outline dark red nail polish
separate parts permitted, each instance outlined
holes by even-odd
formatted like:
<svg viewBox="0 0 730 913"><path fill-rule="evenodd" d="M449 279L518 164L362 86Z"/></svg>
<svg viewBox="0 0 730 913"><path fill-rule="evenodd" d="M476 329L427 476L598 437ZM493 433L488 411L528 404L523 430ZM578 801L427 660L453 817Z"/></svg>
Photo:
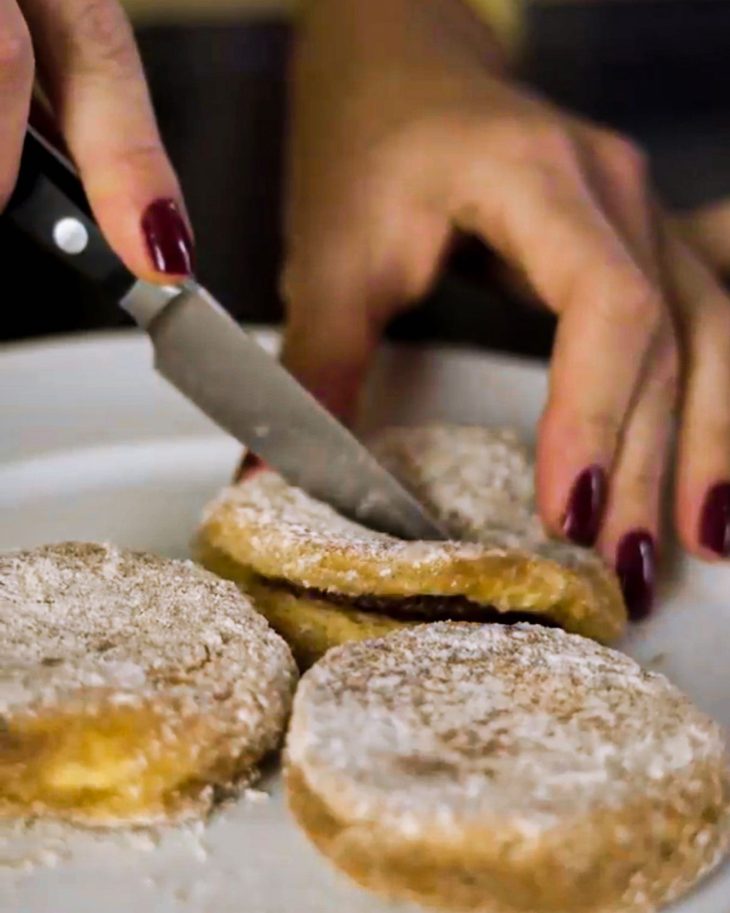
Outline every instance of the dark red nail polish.
<svg viewBox="0 0 730 913"><path fill-rule="evenodd" d="M193 255L193 242L185 222L175 201L168 199L161 199L150 204L143 215L142 227L150 256L156 270L165 274L177 276L191 276L194 270Z"/></svg>
<svg viewBox="0 0 730 913"><path fill-rule="evenodd" d="M599 532L606 498L606 475L602 467L595 465L586 469L579 475L574 484L563 521L563 531L567 538L580 545L591 546L595 543Z"/></svg>
<svg viewBox="0 0 730 913"><path fill-rule="evenodd" d="M706 497L701 515L699 535L701 545L722 557L730 557L730 481L717 484L710 489Z"/></svg>
<svg viewBox="0 0 730 913"><path fill-rule="evenodd" d="M616 571L621 587L629 615L634 620L641 620L649 615L653 601L656 573L656 550L653 537L646 530L635 530L625 535L620 541L616 555Z"/></svg>
<svg viewBox="0 0 730 913"><path fill-rule="evenodd" d="M234 476L234 482L239 483L249 478L258 472L267 468L263 460L254 453L247 450L242 459Z"/></svg>

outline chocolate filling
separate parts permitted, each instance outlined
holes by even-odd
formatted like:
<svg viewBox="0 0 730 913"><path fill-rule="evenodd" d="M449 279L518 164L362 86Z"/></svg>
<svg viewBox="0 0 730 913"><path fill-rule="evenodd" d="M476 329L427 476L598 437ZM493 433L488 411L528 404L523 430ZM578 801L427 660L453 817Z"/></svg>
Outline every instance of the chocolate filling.
<svg viewBox="0 0 730 913"><path fill-rule="evenodd" d="M537 623L547 627L558 627L557 623L543 614L518 610L502 612L492 606L487 606L476 603L463 596L444 596L424 595L403 597L366 595L354 596L299 586L288 581L261 577L259 582L271 589L279 590L300 598L322 601L330 604L360 611L380 614L396 619L420 621L466 621L482 623L497 623L509 625L525 622Z"/></svg>

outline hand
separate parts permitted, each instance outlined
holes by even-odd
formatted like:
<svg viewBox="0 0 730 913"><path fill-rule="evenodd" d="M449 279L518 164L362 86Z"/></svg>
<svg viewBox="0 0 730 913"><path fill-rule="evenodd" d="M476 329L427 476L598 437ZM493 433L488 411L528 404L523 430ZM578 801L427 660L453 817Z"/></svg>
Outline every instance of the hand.
<svg viewBox="0 0 730 913"><path fill-rule="evenodd" d="M52 111L53 118L80 173L90 202L104 234L129 268L138 275L154 281L188 275L192 269L192 243L177 180L162 146L130 25L115 0L0 0L0 129L4 138L0 149L0 208L8 200L16 179L36 72L33 47L37 55L37 76Z"/></svg>
<svg viewBox="0 0 730 913"><path fill-rule="evenodd" d="M704 257L707 263L726 279L730 279L730 198L725 198L699 208L684 215L678 222L687 238Z"/></svg>
<svg viewBox="0 0 730 913"><path fill-rule="evenodd" d="M676 526L687 549L707 559L730 554L730 303L713 270L653 201L644 155L628 140L562 112L506 79L489 35L458 0L318 0L305 18L296 61L285 295L289 309L284 358L293 371L342 416L349 414L385 322L428 290L458 229L481 237L511 265L560 320L551 366L549 397L538 433L538 504L547 529L587 545L594 544L617 569L630 610L636 617L649 611L653 589L662 492L675 410L681 409L676 487Z"/></svg>

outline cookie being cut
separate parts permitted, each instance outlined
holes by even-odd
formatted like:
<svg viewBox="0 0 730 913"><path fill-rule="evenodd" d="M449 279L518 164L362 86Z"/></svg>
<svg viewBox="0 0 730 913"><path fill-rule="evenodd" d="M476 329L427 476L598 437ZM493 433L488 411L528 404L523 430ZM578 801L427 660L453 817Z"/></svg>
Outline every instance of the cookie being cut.
<svg viewBox="0 0 730 913"><path fill-rule="evenodd" d="M290 810L309 837L335 866L369 889L394 899L408 899L448 910L487 913L650 913L680 896L721 861L730 843L730 781L722 731L662 676L642 671L633 660L586 639L534 625L510 626L439 622L336 648L304 675L296 696L286 749L286 781Z"/></svg>
<svg viewBox="0 0 730 913"><path fill-rule="evenodd" d="M0 555L0 818L44 815L101 826L176 820L206 813L220 796L230 794L255 776L257 763L280 744L298 675L289 648L233 584L223 581L195 565L102 545L70 543Z"/></svg>
<svg viewBox="0 0 730 913"><path fill-rule="evenodd" d="M451 542L407 542L367 529L292 487L271 470L257 470L223 492L207 509L197 540L198 557L208 569L238 582L291 645L300 664L308 667L331 646L432 620L502 621L534 620L609 643L621 635L626 623L626 611L615 575L593 552L546 537L535 511L532 460L513 432L468 426L436 425L385 431L372 443L375 454L425 503L451 534Z"/></svg>

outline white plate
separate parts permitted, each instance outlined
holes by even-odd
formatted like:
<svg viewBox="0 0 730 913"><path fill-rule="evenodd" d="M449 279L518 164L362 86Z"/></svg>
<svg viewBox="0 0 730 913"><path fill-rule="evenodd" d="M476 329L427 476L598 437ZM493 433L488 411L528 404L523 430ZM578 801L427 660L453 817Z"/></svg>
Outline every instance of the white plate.
<svg viewBox="0 0 730 913"><path fill-rule="evenodd" d="M229 476L239 450L151 372L147 342L133 335L119 334L8 348L0 356L0 549L74 538L106 540L177 556L184 555L202 504ZM128 837L73 836L58 859L59 835L53 827L10 839L0 836L0 863L34 856L56 866L34 866L28 871L0 867L0 910L4 913L248 913L376 913L405 908L385 905L358 891L328 869L288 820L275 778L263 784L272 796L267 802L242 801L217 817L199 836L188 829L168 833L154 849ZM546 392L544 372L529 363L463 352L393 350L384 355L371 385L368 424L429 418L512 424L530 436ZM632 632L623 647L637 658L660 669L730 729L730 665L728 657L730 622L730 568L711 567L677 557L656 618ZM727 867L676 908L677 913L727 913L730 871Z"/></svg>

